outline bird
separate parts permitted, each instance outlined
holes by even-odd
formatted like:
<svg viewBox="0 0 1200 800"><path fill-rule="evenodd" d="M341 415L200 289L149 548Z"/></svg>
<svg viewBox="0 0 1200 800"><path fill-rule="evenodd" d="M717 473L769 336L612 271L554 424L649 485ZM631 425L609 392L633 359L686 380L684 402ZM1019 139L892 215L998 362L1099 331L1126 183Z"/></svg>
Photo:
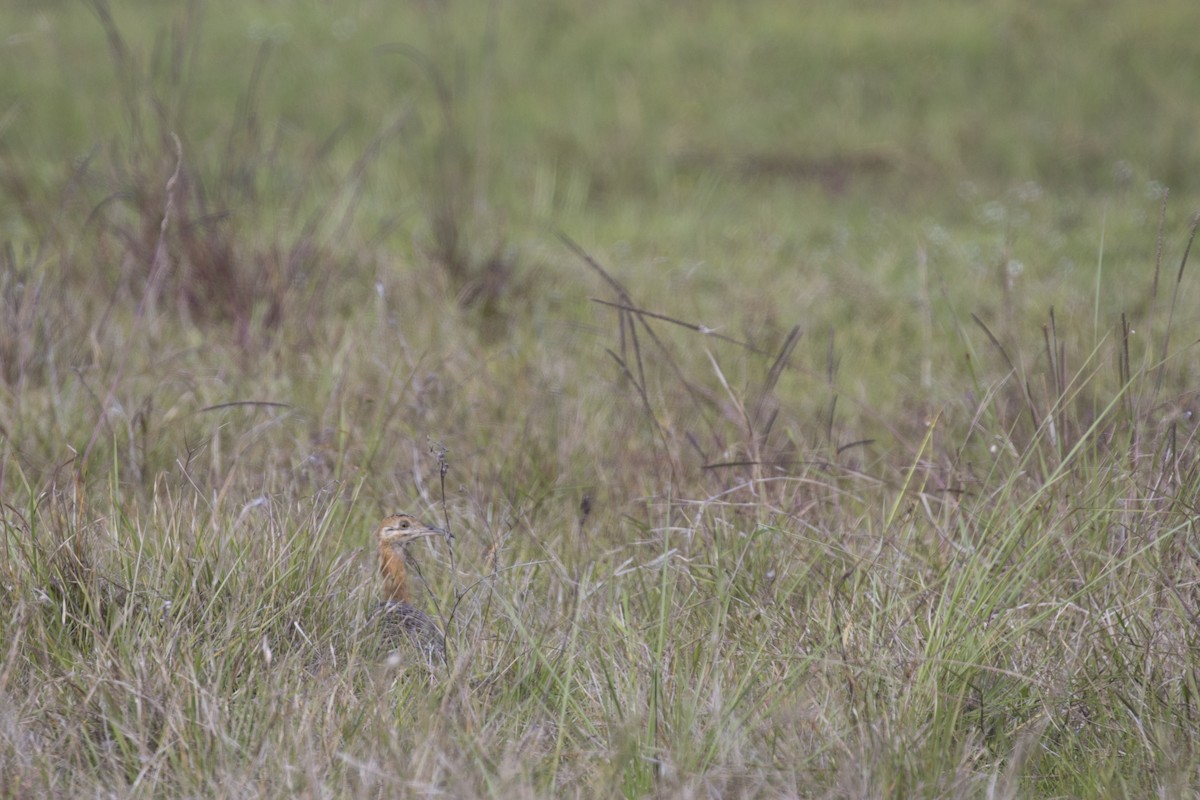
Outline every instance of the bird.
<svg viewBox="0 0 1200 800"><path fill-rule="evenodd" d="M408 580L406 544L418 539L438 535L449 538L450 534L445 529L427 525L411 515L399 513L384 517L375 534L383 583L383 597L376 612L384 639L392 651L398 650L405 642L414 647L425 657L445 662L445 643L443 635L435 622L413 604Z"/></svg>

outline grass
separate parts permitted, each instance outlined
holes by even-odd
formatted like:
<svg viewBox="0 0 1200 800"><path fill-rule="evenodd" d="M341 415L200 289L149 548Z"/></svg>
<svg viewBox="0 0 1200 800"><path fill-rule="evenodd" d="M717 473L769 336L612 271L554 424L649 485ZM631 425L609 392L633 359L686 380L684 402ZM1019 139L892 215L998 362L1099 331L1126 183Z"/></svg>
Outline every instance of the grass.
<svg viewBox="0 0 1200 800"><path fill-rule="evenodd" d="M1197 466L1192 247L1197 199L1189 5L1113 3L1103 16L1005 1L970 10L939 0L889 7L870 3L653 5L624 0L585 10L567 4L109 5L11 4L0 17L0 459L0 793L30 795L1106 797L1181 796L1197 788ZM381 515L400 509L451 528L456 539L416 547L422 605L446 627L450 662L433 668L382 648L371 616L381 590L369 538Z"/></svg>

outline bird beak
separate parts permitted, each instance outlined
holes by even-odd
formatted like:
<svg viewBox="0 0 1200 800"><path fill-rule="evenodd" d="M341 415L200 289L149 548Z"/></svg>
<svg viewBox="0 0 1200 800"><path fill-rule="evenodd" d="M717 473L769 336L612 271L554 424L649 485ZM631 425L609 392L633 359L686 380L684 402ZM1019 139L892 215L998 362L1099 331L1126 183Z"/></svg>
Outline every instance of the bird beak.
<svg viewBox="0 0 1200 800"><path fill-rule="evenodd" d="M446 529L438 526L430 526L426 525L424 531L416 535L420 537L425 537L437 535L442 536L446 541L451 542L455 539L452 533Z"/></svg>

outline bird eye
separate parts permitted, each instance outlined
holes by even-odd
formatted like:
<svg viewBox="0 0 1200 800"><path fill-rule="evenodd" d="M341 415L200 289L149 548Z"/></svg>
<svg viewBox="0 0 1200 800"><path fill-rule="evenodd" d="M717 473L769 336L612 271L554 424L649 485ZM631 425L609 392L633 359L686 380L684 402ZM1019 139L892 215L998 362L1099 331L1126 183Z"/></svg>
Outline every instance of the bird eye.
<svg viewBox="0 0 1200 800"><path fill-rule="evenodd" d="M406 529L410 527L410 522L407 520L402 520L400 523L400 527L404 529Z"/></svg>

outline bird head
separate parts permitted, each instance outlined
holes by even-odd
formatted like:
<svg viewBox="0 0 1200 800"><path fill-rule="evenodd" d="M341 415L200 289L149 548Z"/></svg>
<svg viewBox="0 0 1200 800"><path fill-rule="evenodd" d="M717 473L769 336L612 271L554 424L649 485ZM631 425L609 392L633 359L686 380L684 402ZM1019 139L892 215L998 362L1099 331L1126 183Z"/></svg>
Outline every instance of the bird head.
<svg viewBox="0 0 1200 800"><path fill-rule="evenodd" d="M395 548L400 548L410 542L420 538L437 535L449 537L448 532L440 527L426 525L416 518L407 514L393 514L384 519L376 533L376 538L380 545Z"/></svg>

